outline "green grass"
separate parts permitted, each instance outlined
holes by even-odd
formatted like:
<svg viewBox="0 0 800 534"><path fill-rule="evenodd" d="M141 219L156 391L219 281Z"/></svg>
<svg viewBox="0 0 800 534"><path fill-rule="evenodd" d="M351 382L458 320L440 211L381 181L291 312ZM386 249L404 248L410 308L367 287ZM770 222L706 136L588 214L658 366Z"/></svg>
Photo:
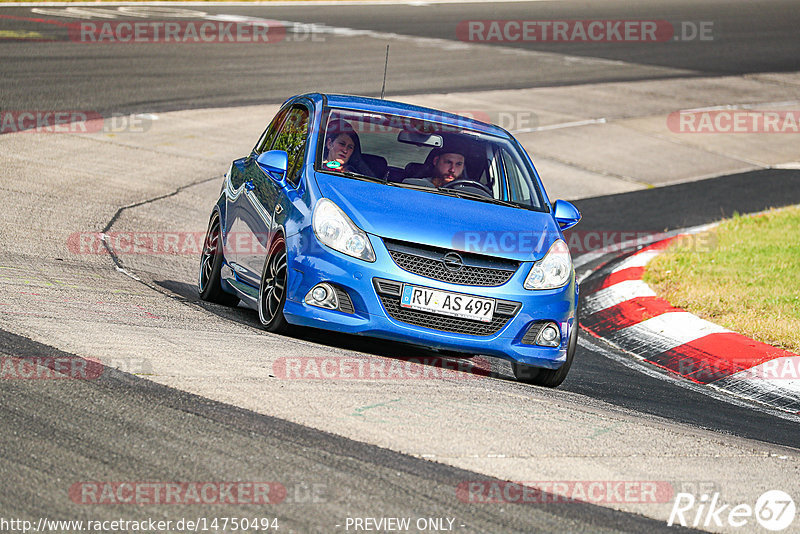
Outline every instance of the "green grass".
<svg viewBox="0 0 800 534"><path fill-rule="evenodd" d="M727 328L762 342L800 354L800 205L751 217L736 215L706 234L677 241L662 254L649 263L645 271L644 279L660 295L674 305Z"/></svg>

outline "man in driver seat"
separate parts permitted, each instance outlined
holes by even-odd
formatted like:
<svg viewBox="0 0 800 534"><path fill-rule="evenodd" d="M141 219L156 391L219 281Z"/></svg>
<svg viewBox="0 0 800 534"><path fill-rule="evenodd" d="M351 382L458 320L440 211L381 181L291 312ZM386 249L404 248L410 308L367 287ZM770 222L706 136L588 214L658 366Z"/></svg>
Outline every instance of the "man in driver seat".
<svg viewBox="0 0 800 534"><path fill-rule="evenodd" d="M434 158L433 163L434 175L431 179L435 187L440 187L461 177L464 169L465 159L463 155L455 152L447 152L439 155Z"/></svg>
<svg viewBox="0 0 800 534"><path fill-rule="evenodd" d="M448 183L460 178L464 178L466 148L459 143L452 142L437 150L437 154L431 162L432 167L429 178L435 187L441 187Z"/></svg>

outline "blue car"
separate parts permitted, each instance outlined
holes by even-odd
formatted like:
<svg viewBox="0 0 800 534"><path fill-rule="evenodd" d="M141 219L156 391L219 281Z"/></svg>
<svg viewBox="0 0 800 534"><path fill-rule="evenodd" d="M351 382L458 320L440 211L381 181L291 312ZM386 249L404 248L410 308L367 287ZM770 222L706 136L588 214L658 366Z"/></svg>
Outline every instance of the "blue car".
<svg viewBox="0 0 800 534"><path fill-rule="evenodd" d="M317 93L296 96L286 101L247 157L233 161L212 211L201 260L199 292L202 299L228 305L242 303L256 310L266 331L281 333L293 324L407 342L449 352L490 355L510 360L517 380L550 387L558 386L566 376L576 351L578 287L563 230L578 223L581 213L567 201L550 202L529 156L513 137L500 127L432 109L372 98Z"/></svg>

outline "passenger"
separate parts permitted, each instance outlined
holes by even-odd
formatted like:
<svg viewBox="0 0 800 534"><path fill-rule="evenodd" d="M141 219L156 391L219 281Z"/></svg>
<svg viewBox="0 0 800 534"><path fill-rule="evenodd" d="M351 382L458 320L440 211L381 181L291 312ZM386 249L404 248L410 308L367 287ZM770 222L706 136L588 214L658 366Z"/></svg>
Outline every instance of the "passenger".
<svg viewBox="0 0 800 534"><path fill-rule="evenodd" d="M374 176L373 172L361 158L361 150L359 137L350 123L339 119L333 119L329 123L325 138L325 147L323 161L323 166L326 170L357 173L368 176Z"/></svg>

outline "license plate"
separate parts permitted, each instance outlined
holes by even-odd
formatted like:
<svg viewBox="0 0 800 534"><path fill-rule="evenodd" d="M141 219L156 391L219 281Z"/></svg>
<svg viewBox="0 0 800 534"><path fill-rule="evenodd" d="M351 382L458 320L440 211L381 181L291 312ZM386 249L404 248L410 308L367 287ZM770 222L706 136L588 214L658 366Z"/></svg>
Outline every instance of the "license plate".
<svg viewBox="0 0 800 534"><path fill-rule="evenodd" d="M466 318L485 322L492 321L495 305L495 299L474 296L409 285L404 285L401 300L401 307L461 318Z"/></svg>

